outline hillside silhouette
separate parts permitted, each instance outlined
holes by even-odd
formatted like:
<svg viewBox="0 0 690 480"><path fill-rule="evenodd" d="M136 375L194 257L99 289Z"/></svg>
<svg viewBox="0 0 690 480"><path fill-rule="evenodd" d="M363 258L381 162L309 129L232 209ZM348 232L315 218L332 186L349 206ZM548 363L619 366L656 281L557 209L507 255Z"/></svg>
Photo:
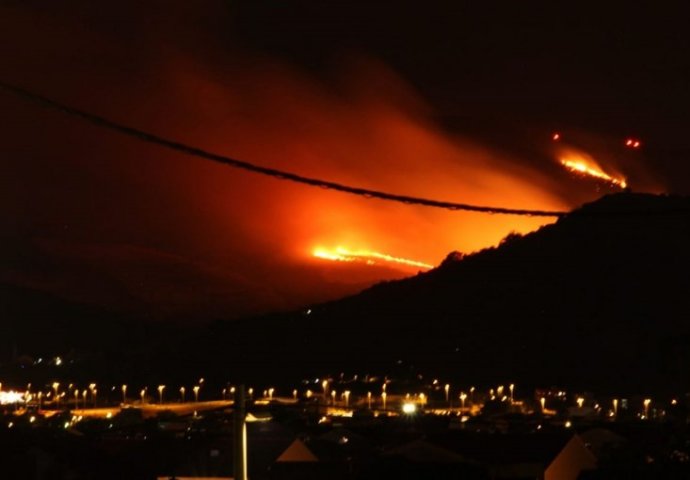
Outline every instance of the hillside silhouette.
<svg viewBox="0 0 690 480"><path fill-rule="evenodd" d="M243 319L167 325L58 300L39 292L8 285L0 287L3 318L3 363L25 353L69 351L86 366L74 363L74 377L106 375L113 380L191 378L199 373L227 381L268 382L329 374L403 373L442 376L463 384L487 385L512 382L527 386L557 386L616 392L649 392L686 391L690 386L690 198L627 193L604 196L529 235L508 235L500 245L468 256L453 252L437 269L402 280L381 283L347 298L290 312Z"/></svg>
<svg viewBox="0 0 690 480"><path fill-rule="evenodd" d="M553 224L525 236L510 235L497 247L466 256L453 254L438 268L405 280L382 283L349 298L316 306L298 313L266 317L219 328L229 360L250 368L306 368L312 371L387 371L395 365L433 374L448 374L468 383L515 382L532 385L564 385L605 390L656 391L689 387L690 379L690 251L690 199L683 197L620 193L587 204Z"/></svg>

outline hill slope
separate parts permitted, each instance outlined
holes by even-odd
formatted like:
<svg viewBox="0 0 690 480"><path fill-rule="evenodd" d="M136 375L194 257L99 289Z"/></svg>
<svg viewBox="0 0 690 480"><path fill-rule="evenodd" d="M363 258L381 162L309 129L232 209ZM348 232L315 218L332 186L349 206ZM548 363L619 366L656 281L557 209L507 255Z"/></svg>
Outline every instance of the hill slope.
<svg viewBox="0 0 690 480"><path fill-rule="evenodd" d="M238 325L218 325L219 349L226 351L238 368L261 370L294 366L296 370L318 372L362 369L381 372L397 362L436 374L447 373L467 382L518 381L532 385L560 384L602 389L668 389L690 387L690 250L690 198L625 193L605 197L526 237L510 237L499 247L457 260L449 260L435 270L406 280L383 283L352 297L311 308L310 312L260 318Z"/></svg>

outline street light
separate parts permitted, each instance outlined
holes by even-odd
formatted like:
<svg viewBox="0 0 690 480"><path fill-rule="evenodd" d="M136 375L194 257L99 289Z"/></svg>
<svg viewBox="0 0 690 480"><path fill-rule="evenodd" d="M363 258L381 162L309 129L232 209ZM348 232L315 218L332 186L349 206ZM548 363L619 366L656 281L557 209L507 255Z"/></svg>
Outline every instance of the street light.
<svg viewBox="0 0 690 480"><path fill-rule="evenodd" d="M274 388L273 389L272 387L268 389L269 399L270 400L274 399L273 398Z"/></svg>
<svg viewBox="0 0 690 480"><path fill-rule="evenodd" d="M297 389L293 389L293 399L296 400L297 400L298 395L298 391Z"/></svg>
<svg viewBox="0 0 690 480"><path fill-rule="evenodd" d="M125 384L123 384L121 388L122 389L123 399L123 404L126 404L127 400L126 397L127 385Z"/></svg>
<svg viewBox="0 0 690 480"><path fill-rule="evenodd" d="M334 407L335 405L336 391L334 390L331 391L332 403Z"/></svg>
<svg viewBox="0 0 690 480"><path fill-rule="evenodd" d="M614 416L617 416L618 404L618 399L614 398L612 401L613 406L613 410Z"/></svg>
<svg viewBox="0 0 690 480"><path fill-rule="evenodd" d="M82 392L83 402L82 408L85 409L86 409L86 405L87 395L88 392L85 388Z"/></svg>
<svg viewBox="0 0 690 480"><path fill-rule="evenodd" d="M345 399L345 406L348 407L349 405L349 399L351 391L345 391L343 395L344 395Z"/></svg>
<svg viewBox="0 0 690 480"><path fill-rule="evenodd" d="M159 395L159 402L162 406L163 402L163 392L165 388L165 385L159 385L157 388Z"/></svg>
<svg viewBox="0 0 690 480"><path fill-rule="evenodd" d="M146 388L144 388L140 390L141 404L143 405L145 402Z"/></svg>
<svg viewBox="0 0 690 480"><path fill-rule="evenodd" d="M195 402L198 403L198 399L200 387L201 386L197 385L193 387L193 390L195 398Z"/></svg>
<svg viewBox="0 0 690 480"><path fill-rule="evenodd" d="M75 401L75 409L78 409L79 389L75 389L74 393Z"/></svg>
<svg viewBox="0 0 690 480"><path fill-rule="evenodd" d="M371 410L371 404L372 394L370 390L369 392L367 392L368 409Z"/></svg>
<svg viewBox="0 0 690 480"><path fill-rule="evenodd" d="M514 389L515 385L511 383L509 386L510 394L511 405L514 401Z"/></svg>
<svg viewBox="0 0 690 480"><path fill-rule="evenodd" d="M651 399L647 398L643 401L645 416L646 419L650 418L649 417L649 406L651 402Z"/></svg>
<svg viewBox="0 0 690 480"><path fill-rule="evenodd" d="M383 392L381 396L382 400L382 404L384 412L386 409L386 400L387 396L386 392Z"/></svg>
<svg viewBox="0 0 690 480"><path fill-rule="evenodd" d="M93 398L94 408L96 407L97 403L97 392L96 385L95 383L91 383L89 386L89 388L91 391Z"/></svg>
<svg viewBox="0 0 690 480"><path fill-rule="evenodd" d="M60 386L59 382L54 382L52 385L53 390L54 388L55 394L55 400L57 405L59 405L59 398L60 398L58 394L59 384Z"/></svg>
<svg viewBox="0 0 690 480"><path fill-rule="evenodd" d="M540 400L541 408L542 412L544 412L545 408L546 397L541 397Z"/></svg>
<svg viewBox="0 0 690 480"><path fill-rule="evenodd" d="M444 390L445 392L445 399L449 406L450 408L450 401L449 396L450 386L449 384L445 384Z"/></svg>
<svg viewBox="0 0 690 480"><path fill-rule="evenodd" d="M584 398L582 397L578 397L576 401L578 406L578 408L582 408L584 403Z"/></svg>
<svg viewBox="0 0 690 480"><path fill-rule="evenodd" d="M185 394L186 390L184 386L183 386L179 389L181 396L181 402L184 403L185 403Z"/></svg>
<svg viewBox="0 0 690 480"><path fill-rule="evenodd" d="M463 409L464 411L465 405L465 400L467 397L467 395L463 392L462 392L459 397L461 401L461 413Z"/></svg>

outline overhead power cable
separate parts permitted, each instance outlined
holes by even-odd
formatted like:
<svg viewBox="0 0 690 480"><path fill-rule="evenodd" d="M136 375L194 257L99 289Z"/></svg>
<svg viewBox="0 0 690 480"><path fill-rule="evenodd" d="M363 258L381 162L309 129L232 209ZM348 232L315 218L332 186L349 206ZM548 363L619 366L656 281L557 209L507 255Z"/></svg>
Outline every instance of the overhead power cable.
<svg viewBox="0 0 690 480"><path fill-rule="evenodd" d="M179 152L259 174L270 176L275 178L360 196L415 205L453 210L462 210L482 213L515 215L541 217L561 217L570 212L561 211L521 209L465 204L397 194L357 187L305 176L294 173L258 165L208 151L138 129L70 106L17 86L0 81L0 89L23 99L83 120L93 125L107 129Z"/></svg>

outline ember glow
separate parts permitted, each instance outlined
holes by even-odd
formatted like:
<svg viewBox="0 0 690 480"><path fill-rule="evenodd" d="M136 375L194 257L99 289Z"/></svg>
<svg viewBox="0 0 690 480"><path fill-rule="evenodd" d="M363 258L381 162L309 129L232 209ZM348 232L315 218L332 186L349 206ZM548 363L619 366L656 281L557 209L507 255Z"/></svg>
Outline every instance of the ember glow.
<svg viewBox="0 0 690 480"><path fill-rule="evenodd" d="M313 250L312 255L317 258L333 261L350 262L360 262L369 265L385 264L386 263L398 266L411 267L427 270L433 268L433 265L418 261L389 255L373 251L363 250L350 250L340 246L333 249L327 249L318 247Z"/></svg>
<svg viewBox="0 0 690 480"><path fill-rule="evenodd" d="M614 177L608 174L594 161L583 156L563 158L559 162L567 169L578 174L603 180L622 189L627 188L627 183L625 177Z"/></svg>

